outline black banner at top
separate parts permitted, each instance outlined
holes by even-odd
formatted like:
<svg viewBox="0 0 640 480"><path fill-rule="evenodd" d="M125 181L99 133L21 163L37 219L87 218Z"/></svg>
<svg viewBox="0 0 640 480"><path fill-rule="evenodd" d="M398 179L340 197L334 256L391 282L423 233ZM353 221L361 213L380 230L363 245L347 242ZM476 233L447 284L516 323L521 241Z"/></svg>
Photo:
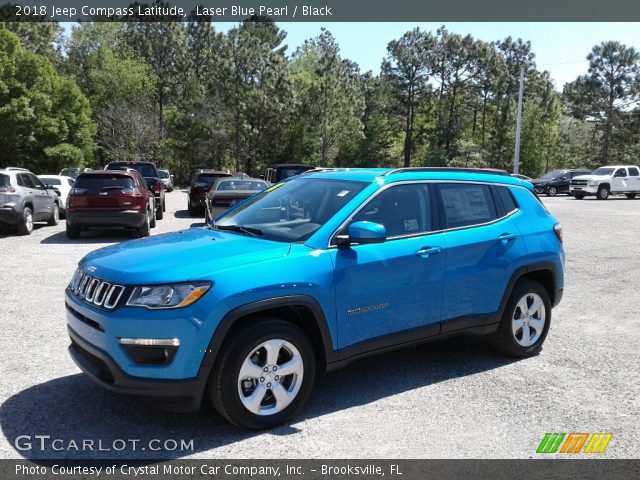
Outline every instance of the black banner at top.
<svg viewBox="0 0 640 480"><path fill-rule="evenodd" d="M192 20L230 22L237 22L253 16L265 16L279 22L331 22L478 21L482 22L499 21L521 21L525 22L550 21L640 21L640 2L636 0L403 0L175 0L171 2L140 2L133 3L129 0L14 0L10 3L0 0L0 15L4 21L40 21L44 19L62 22L99 20L106 21L146 20L153 21L185 21Z"/></svg>

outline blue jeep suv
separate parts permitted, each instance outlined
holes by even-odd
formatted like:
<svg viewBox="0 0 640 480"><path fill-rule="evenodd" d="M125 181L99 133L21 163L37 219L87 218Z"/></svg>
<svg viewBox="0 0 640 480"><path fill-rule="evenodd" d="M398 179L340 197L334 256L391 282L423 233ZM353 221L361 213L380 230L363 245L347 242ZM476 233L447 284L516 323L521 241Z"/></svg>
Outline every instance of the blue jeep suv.
<svg viewBox="0 0 640 480"><path fill-rule="evenodd" d="M197 409L206 395L219 412L232 423L250 429L269 428L295 416L308 400L318 372L334 370L357 358L395 348L459 334L485 335L504 353L521 358L538 354L548 332L553 308L562 298L564 258L561 227L532 192L530 183L482 170L434 168L394 169L341 169L313 171L283 181L233 207L209 225L122 243L97 250L83 258L65 293L71 355L82 370L103 387L111 391L150 398L183 411Z"/></svg>

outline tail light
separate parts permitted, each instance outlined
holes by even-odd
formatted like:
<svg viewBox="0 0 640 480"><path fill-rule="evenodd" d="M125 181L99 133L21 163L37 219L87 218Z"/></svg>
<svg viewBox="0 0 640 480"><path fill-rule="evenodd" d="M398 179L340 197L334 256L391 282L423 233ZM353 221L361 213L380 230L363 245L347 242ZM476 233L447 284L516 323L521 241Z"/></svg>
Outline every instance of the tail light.
<svg viewBox="0 0 640 480"><path fill-rule="evenodd" d="M155 188L155 192L156 194L160 194L161 192L161 184L160 182L156 182Z"/></svg>
<svg viewBox="0 0 640 480"><path fill-rule="evenodd" d="M138 188L134 187L129 187L131 188L123 188L121 191L122 194L134 196L140 196L141 194L140 190Z"/></svg>
<svg viewBox="0 0 640 480"><path fill-rule="evenodd" d="M0 193L15 193L16 191L14 187L10 186L0 186Z"/></svg>
<svg viewBox="0 0 640 480"><path fill-rule="evenodd" d="M559 223L558 223L554 225L554 232L561 243L563 242L563 229L561 224Z"/></svg>
<svg viewBox="0 0 640 480"><path fill-rule="evenodd" d="M80 195L84 194L87 190L82 188L72 188L70 191L70 195Z"/></svg>

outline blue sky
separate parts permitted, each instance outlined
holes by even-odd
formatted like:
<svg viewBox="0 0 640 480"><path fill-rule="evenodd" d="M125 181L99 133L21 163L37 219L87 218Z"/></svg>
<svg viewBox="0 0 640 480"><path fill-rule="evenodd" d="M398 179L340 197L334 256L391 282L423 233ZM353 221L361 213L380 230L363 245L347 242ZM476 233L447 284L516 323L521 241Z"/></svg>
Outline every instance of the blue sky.
<svg viewBox="0 0 640 480"><path fill-rule="evenodd" d="M640 23L562 23L558 22L540 23L470 23L450 22L445 24L449 31L465 35L470 34L476 38L487 41L499 40L509 36L531 41L538 67L549 71L557 89L561 90L563 85L587 71L588 63L585 58L593 46L605 40L616 40L640 50ZM378 74L388 42L399 37L405 32L417 26L424 30L435 32L443 23L349 23L345 22L327 23L295 22L297 23L278 23L288 34L285 43L289 45L290 54L307 39L319 35L321 27L328 28L337 40L341 50L341 55L358 63L362 72L370 70ZM236 24L230 23L215 23L216 29L225 31Z"/></svg>

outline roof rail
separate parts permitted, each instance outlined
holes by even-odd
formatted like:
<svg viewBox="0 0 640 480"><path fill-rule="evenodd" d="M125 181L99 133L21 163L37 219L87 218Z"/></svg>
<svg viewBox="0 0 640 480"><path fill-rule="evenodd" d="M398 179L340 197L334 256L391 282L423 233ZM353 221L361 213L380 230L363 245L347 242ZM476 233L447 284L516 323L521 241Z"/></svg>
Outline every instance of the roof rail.
<svg viewBox="0 0 640 480"><path fill-rule="evenodd" d="M391 170L384 173L380 176L387 176L391 174L410 172L462 172L475 173L510 176L509 172L491 169L475 168L453 167L403 167Z"/></svg>

